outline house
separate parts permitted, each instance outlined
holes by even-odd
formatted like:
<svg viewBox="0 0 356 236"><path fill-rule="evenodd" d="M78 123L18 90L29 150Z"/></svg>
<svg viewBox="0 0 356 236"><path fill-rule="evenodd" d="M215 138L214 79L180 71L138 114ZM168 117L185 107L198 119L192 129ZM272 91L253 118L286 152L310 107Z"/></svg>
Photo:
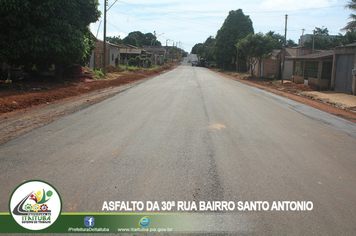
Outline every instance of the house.
<svg viewBox="0 0 356 236"><path fill-rule="evenodd" d="M304 46L307 41L312 41L313 39L313 37L323 38L327 38L330 41L339 37L338 35L315 35L315 36L312 34L304 34L306 35L301 35L299 40L298 41L299 46Z"/></svg>
<svg viewBox="0 0 356 236"><path fill-rule="evenodd" d="M307 55L294 57L286 57L286 61L293 61L293 77L292 81L296 83L304 83L315 86L321 90L326 90L328 89L349 94L356 95L356 43L352 43L344 46L337 47L333 50L329 50Z"/></svg>
<svg viewBox="0 0 356 236"><path fill-rule="evenodd" d="M282 50L278 49L274 49L269 55L267 58L262 58L256 61L257 62L253 64L252 70L253 76L257 77L261 77L273 79L279 79L280 75L281 55Z"/></svg>
<svg viewBox="0 0 356 236"><path fill-rule="evenodd" d="M356 95L356 73L354 72L356 68L356 43L352 43L345 46L338 47L334 49L332 69L331 89L337 91L351 94Z"/></svg>
<svg viewBox="0 0 356 236"><path fill-rule="evenodd" d="M145 50L146 49L139 48L135 46L127 44L128 45L120 45L120 59L119 57L120 62L119 63L123 65L126 65L126 63L130 58L134 58L138 56L142 58L149 58L153 55Z"/></svg>
<svg viewBox="0 0 356 236"><path fill-rule="evenodd" d="M281 71L283 60L283 49L275 49L269 54L268 58L261 59L256 62L253 66L253 75L256 77L261 77L275 79L281 79L282 74ZM312 50L305 47L301 47L286 47L285 57L289 59L299 56L307 55L312 53ZM289 60L285 60L285 64L283 74L283 80L291 80L292 76L293 66L293 61Z"/></svg>
<svg viewBox="0 0 356 236"><path fill-rule="evenodd" d="M145 50L131 45L119 45L106 42L106 65L118 66L120 63L125 65L127 61L131 58L135 58L135 57L139 56L143 58L149 57L152 55ZM89 66L92 69L99 69L103 67L103 41L99 40L95 38L94 41L96 48L93 53L90 61Z"/></svg>
<svg viewBox="0 0 356 236"><path fill-rule="evenodd" d="M292 82L303 84L307 84L315 86L320 90L330 89L332 74L332 69L334 50L329 50L327 51L321 52L307 55L289 58L286 58L286 61L293 61L293 65Z"/></svg>
<svg viewBox="0 0 356 236"><path fill-rule="evenodd" d="M95 38L94 42L96 49L93 51L91 59L89 63L89 67L92 69L99 69L103 67L103 53L104 51L103 46L104 42ZM120 57L120 46L118 45L106 42L106 64L107 66L111 65L115 65L115 62L117 62L116 58Z"/></svg>
<svg viewBox="0 0 356 236"><path fill-rule="evenodd" d="M292 76L293 68L293 61L290 60L286 60L285 59L285 64L284 68L283 77L284 80L291 80ZM301 53L302 50L298 47L293 47L289 48L290 47L286 48L286 53L285 55L286 59L288 58L288 59L297 57L299 53Z"/></svg>

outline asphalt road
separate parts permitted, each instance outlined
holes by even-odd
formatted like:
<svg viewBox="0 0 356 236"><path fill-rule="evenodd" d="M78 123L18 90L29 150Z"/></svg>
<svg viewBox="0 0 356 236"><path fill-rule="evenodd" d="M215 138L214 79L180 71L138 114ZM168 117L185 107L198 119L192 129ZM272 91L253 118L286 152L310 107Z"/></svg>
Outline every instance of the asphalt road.
<svg viewBox="0 0 356 236"><path fill-rule="evenodd" d="M0 146L0 212L8 212L8 203L11 193L23 180L40 179L50 183L60 192L63 203L63 212L101 212L104 201L244 201L311 201L314 208L310 211L243 211L200 213L195 217L200 227L206 232L237 234L303 235L356 235L356 124L258 89L252 88L202 68L192 67L186 63L178 68L149 80L116 96L33 131Z"/></svg>

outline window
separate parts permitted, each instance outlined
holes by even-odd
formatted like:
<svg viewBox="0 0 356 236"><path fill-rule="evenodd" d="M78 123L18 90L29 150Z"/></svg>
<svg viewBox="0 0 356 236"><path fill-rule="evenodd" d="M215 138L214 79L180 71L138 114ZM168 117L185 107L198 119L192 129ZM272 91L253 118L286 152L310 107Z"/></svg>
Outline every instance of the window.
<svg viewBox="0 0 356 236"><path fill-rule="evenodd" d="M112 54L112 61L114 61L114 54Z"/></svg>
<svg viewBox="0 0 356 236"><path fill-rule="evenodd" d="M305 65L305 77L310 78L318 78L318 72L319 62L306 62Z"/></svg>
<svg viewBox="0 0 356 236"><path fill-rule="evenodd" d="M332 62L323 62L322 75L322 79L324 79L331 80L332 74Z"/></svg>
<svg viewBox="0 0 356 236"><path fill-rule="evenodd" d="M298 76L303 76L303 62L299 62L298 60L298 62L294 61L293 66L293 75Z"/></svg>

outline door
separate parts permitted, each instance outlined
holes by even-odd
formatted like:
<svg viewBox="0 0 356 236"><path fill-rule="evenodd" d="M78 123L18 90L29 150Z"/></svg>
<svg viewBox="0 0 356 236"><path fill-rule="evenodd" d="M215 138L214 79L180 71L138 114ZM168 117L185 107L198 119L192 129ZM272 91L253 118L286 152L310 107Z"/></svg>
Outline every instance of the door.
<svg viewBox="0 0 356 236"><path fill-rule="evenodd" d="M351 94L352 84L352 80L353 76L352 75L352 71L354 68L354 64L355 56L353 55L339 55L337 61L336 77L335 84L335 91L337 91Z"/></svg>

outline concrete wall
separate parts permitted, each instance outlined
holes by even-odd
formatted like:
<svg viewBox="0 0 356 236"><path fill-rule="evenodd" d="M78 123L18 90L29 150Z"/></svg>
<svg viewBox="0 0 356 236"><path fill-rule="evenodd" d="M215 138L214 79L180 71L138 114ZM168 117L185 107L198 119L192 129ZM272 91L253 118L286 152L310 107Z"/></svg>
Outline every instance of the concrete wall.
<svg viewBox="0 0 356 236"><path fill-rule="evenodd" d="M280 64L280 60L278 59L274 59L268 58L266 59L261 59L257 61L257 62L253 64L253 70L252 72L254 77L258 77L271 78L279 79Z"/></svg>
<svg viewBox="0 0 356 236"><path fill-rule="evenodd" d="M263 72L262 76L266 78L268 78L270 77L268 76L273 74L275 79L279 79L280 61L277 59L273 59L267 58L269 59L263 59Z"/></svg>
<svg viewBox="0 0 356 236"><path fill-rule="evenodd" d="M293 61L287 61L286 59L285 64L284 71L284 75L283 79L286 80L291 80L293 73Z"/></svg>
<svg viewBox="0 0 356 236"><path fill-rule="evenodd" d="M294 81L293 79L294 83L300 84L304 84L304 77L302 76L294 76Z"/></svg>
<svg viewBox="0 0 356 236"><path fill-rule="evenodd" d="M116 64L115 65L115 60L116 58L120 59L120 49L115 48L113 47L109 47L109 65L115 66Z"/></svg>
<svg viewBox="0 0 356 236"><path fill-rule="evenodd" d="M318 83L318 79L316 78L308 78L308 85L313 85L318 87L319 86Z"/></svg>
<svg viewBox="0 0 356 236"><path fill-rule="evenodd" d="M98 69L102 68L103 64L103 42L99 41L96 41L95 44L96 48L94 51L94 57L93 57L90 59L95 61L94 62L90 62L94 64L94 68L97 69ZM109 47L110 46L106 45L106 55L107 55L106 60L106 64L108 67L109 63L109 56L110 50L109 52Z"/></svg>
<svg viewBox="0 0 356 236"><path fill-rule="evenodd" d="M322 90L326 90L330 88L330 80L326 79L320 79L319 84L320 89Z"/></svg>
<svg viewBox="0 0 356 236"><path fill-rule="evenodd" d="M354 66L353 66L355 70L356 66L356 47L354 46L345 46L343 47L339 47L334 49L333 64L332 74L331 85L331 89L335 90L335 84L337 79L347 79L345 78L337 78L337 70L340 70L340 66L342 66L343 65L338 65L338 60L340 55L355 55ZM351 87L351 94L356 95L356 76L354 75L352 76ZM338 81L338 83L341 83L343 81Z"/></svg>

